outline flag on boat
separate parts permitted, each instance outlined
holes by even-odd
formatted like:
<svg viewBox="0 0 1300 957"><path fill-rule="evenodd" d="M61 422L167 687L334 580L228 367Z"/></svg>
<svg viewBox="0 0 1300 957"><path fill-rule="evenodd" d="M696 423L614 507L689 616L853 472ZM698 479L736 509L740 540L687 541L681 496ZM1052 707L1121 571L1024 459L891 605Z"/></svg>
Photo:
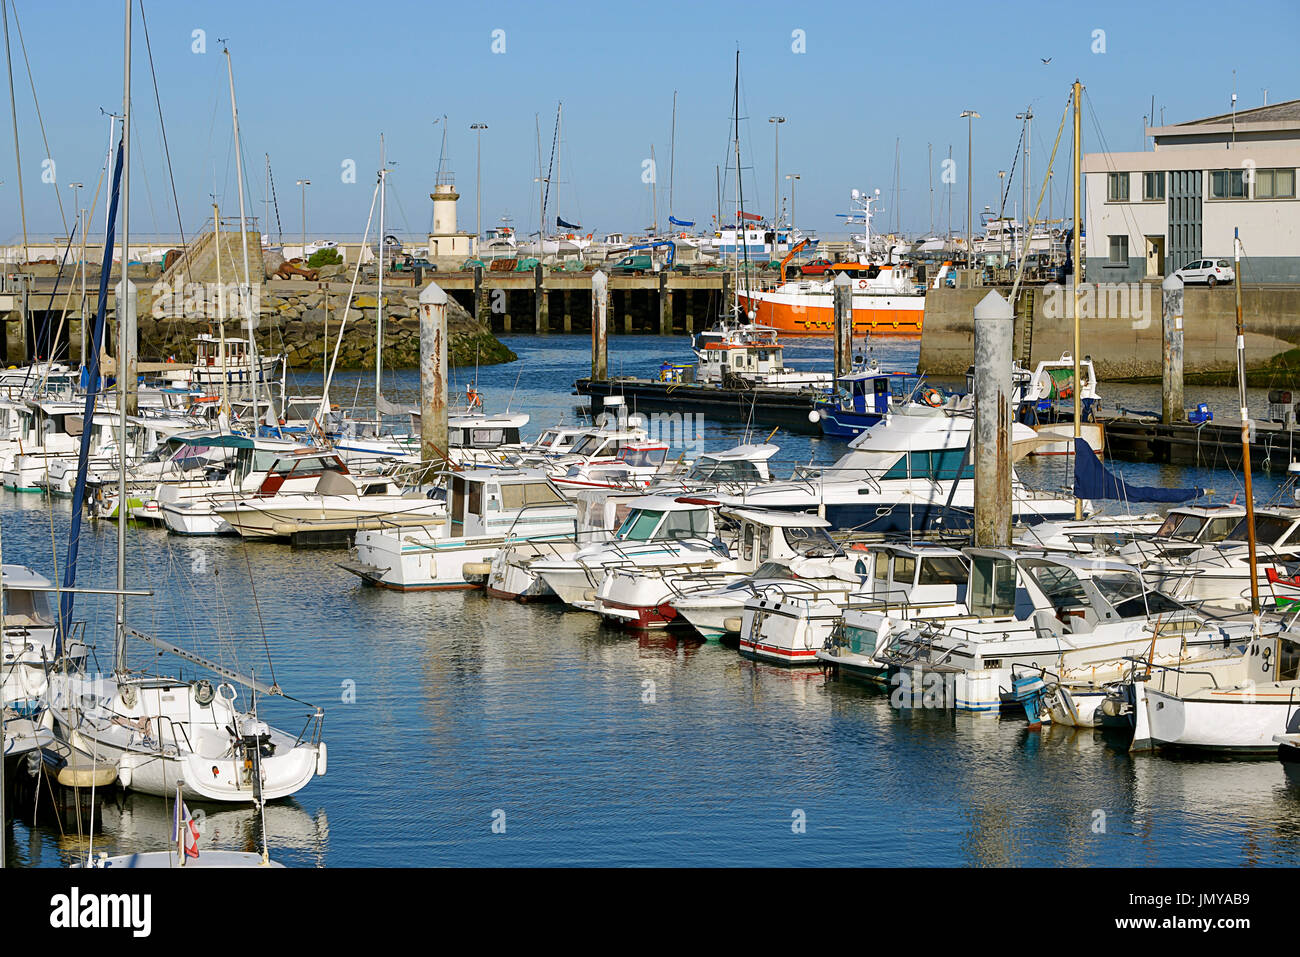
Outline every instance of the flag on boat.
<svg viewBox="0 0 1300 957"><path fill-rule="evenodd" d="M566 221L557 215L556 220L557 228L572 229L577 230L583 228L578 224L574 224Z"/></svg>
<svg viewBox="0 0 1300 957"><path fill-rule="evenodd" d="M183 801L178 800L175 805L174 820L174 843L179 847L183 847L184 857L197 858L199 854L198 846L199 830L187 806Z"/></svg>
<svg viewBox="0 0 1300 957"><path fill-rule="evenodd" d="M1075 479L1074 494L1077 499L1110 499L1132 501L1173 503L1185 501L1205 495L1205 490L1201 488L1162 488L1130 485L1105 468L1085 439L1075 437Z"/></svg>
<svg viewBox="0 0 1300 957"><path fill-rule="evenodd" d="M746 220L755 221L762 221L762 216L758 214L750 213L739 211L739 217Z"/></svg>
<svg viewBox="0 0 1300 957"><path fill-rule="evenodd" d="M669 224L680 227L693 227L696 223L693 221L685 221L679 220L670 215L669 218Z"/></svg>

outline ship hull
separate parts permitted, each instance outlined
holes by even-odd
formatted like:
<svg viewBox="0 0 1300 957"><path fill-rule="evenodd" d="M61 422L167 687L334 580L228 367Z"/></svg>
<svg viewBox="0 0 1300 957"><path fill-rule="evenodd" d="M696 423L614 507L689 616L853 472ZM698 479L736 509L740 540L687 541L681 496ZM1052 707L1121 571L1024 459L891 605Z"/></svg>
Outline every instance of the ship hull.
<svg viewBox="0 0 1300 957"><path fill-rule="evenodd" d="M754 323L775 327L784 335L829 336L834 335L834 315L831 295L806 292L790 292L772 291L738 295L743 309L754 314ZM892 295L870 294L853 296L853 332L854 336L878 335L920 336L923 324L925 300L924 295Z"/></svg>

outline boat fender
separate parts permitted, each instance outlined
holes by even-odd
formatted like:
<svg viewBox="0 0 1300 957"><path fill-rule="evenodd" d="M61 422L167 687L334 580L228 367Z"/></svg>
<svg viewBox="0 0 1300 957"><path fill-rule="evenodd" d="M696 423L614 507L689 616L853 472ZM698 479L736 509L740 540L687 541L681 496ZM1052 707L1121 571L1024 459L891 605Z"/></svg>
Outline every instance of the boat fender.
<svg viewBox="0 0 1300 957"><path fill-rule="evenodd" d="M596 589L588 589L583 594L583 601L588 602L593 602L596 598Z"/></svg>
<svg viewBox="0 0 1300 957"><path fill-rule="evenodd" d="M724 619L723 626L727 632L739 634L743 625L743 618L739 617L729 617Z"/></svg>
<svg viewBox="0 0 1300 957"><path fill-rule="evenodd" d="M127 764L123 763L117 768L118 781L121 786L128 789L131 787L132 779L132 768Z"/></svg>
<svg viewBox="0 0 1300 957"><path fill-rule="evenodd" d="M812 423L816 424L820 421L822 414L819 410L813 409L808 414L808 420Z"/></svg>
<svg viewBox="0 0 1300 957"><path fill-rule="evenodd" d="M318 745L316 767L316 773L319 777L325 775L327 767L327 747L325 742L321 741Z"/></svg>
<svg viewBox="0 0 1300 957"><path fill-rule="evenodd" d="M475 578L481 578L487 576L491 570L491 564L486 562L465 562L462 567L462 576L468 582Z"/></svg>

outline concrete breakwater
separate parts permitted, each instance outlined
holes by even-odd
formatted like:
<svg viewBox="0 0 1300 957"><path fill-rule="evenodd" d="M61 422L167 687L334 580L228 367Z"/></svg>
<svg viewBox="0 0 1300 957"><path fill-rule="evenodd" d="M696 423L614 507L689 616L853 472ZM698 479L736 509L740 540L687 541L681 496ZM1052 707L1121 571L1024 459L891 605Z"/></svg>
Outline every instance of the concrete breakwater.
<svg viewBox="0 0 1300 957"><path fill-rule="evenodd" d="M1092 357L1099 377L1108 381L1160 380L1162 373L1161 289L1158 280L1119 284L1084 284L1080 300L1080 351ZM1278 385L1300 380L1300 367L1295 351L1300 345L1300 285L1247 285L1242 290L1247 362L1258 385ZM1187 286L1184 305L1184 365L1187 381L1212 383L1233 375L1236 361L1235 291L1230 285L1211 288ZM973 308L992 288L1009 297L1007 286L930 290L927 295L919 367L929 375L962 376L973 362ZM1040 360L1057 358L1073 349L1072 305L1068 286L1024 287L1015 305L1015 353L1018 360L1031 367Z"/></svg>

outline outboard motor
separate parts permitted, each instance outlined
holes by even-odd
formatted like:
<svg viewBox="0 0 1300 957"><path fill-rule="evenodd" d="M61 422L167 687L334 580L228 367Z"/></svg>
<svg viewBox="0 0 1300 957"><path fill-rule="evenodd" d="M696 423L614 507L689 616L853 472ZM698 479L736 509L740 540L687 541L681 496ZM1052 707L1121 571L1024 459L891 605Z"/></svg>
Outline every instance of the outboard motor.
<svg viewBox="0 0 1300 957"><path fill-rule="evenodd" d="M1023 704L1030 731L1036 731L1041 729L1048 712L1045 700L1047 687L1041 674L1027 674L1013 675L1010 699Z"/></svg>
<svg viewBox="0 0 1300 957"><path fill-rule="evenodd" d="M238 720L238 734L236 738L236 753L242 756L243 782L251 785L254 793L254 800L260 803L262 799L261 758L271 756L274 752L274 745L271 740L268 726L253 715L242 715Z"/></svg>

